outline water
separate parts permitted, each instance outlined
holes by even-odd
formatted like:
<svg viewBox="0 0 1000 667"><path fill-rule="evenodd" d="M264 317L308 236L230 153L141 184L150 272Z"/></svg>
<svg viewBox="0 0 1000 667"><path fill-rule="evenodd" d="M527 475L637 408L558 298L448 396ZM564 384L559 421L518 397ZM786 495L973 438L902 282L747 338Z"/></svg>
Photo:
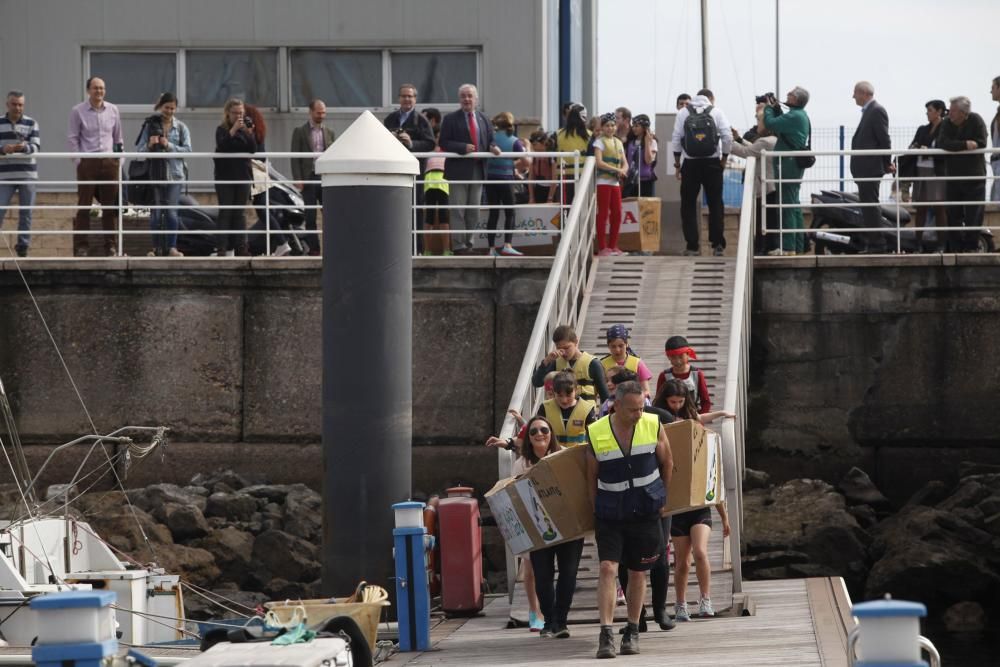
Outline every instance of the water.
<svg viewBox="0 0 1000 667"><path fill-rule="evenodd" d="M935 645L941 655L942 667L982 667L994 665L1000 665L1000 634L991 631L989 622L985 633L974 637L964 638L947 632L941 622L932 620L924 623L923 632Z"/></svg>

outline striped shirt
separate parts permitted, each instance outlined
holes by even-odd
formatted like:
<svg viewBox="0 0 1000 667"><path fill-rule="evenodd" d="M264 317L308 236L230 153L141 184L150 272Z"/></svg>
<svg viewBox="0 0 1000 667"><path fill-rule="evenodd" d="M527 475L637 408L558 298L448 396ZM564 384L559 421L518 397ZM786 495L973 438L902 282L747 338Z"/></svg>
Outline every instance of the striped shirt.
<svg viewBox="0 0 1000 667"><path fill-rule="evenodd" d="M23 116L14 123L9 119L7 115L0 117L0 152L4 146L25 143L24 153L13 153L8 156L0 157L0 180L37 180L37 166L35 157L13 157L37 152L40 147L40 140L39 127L35 120L27 116Z"/></svg>

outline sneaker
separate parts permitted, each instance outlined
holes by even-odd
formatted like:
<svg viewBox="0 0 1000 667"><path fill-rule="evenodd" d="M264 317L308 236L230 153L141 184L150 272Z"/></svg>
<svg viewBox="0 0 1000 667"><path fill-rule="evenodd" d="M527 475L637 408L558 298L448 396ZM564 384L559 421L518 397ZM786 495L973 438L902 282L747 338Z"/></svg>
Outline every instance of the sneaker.
<svg viewBox="0 0 1000 667"><path fill-rule="evenodd" d="M529 611L529 631L534 632L540 632L544 626L544 622L542 618L537 614L533 611Z"/></svg>
<svg viewBox="0 0 1000 667"><path fill-rule="evenodd" d="M780 248L775 248L770 250L765 253L769 256L782 256L786 254L784 250Z"/></svg>
<svg viewBox="0 0 1000 667"><path fill-rule="evenodd" d="M690 621L690 615L689 615L686 602L677 602L675 606L675 622L685 622Z"/></svg>
<svg viewBox="0 0 1000 667"><path fill-rule="evenodd" d="M226 250L223 254L223 256L228 257L234 257L235 255L235 250Z"/></svg>
<svg viewBox="0 0 1000 667"><path fill-rule="evenodd" d="M599 636L599 644L596 656L597 659L615 658L617 656L613 640L613 635L610 627L602 627Z"/></svg>
<svg viewBox="0 0 1000 667"><path fill-rule="evenodd" d="M84 247L81 247L74 249L74 257L87 257L89 253L88 248Z"/></svg>
<svg viewBox="0 0 1000 667"><path fill-rule="evenodd" d="M570 637L570 632L565 624L558 624L553 626L553 637L560 639L565 639Z"/></svg>
<svg viewBox="0 0 1000 667"><path fill-rule="evenodd" d="M176 248L175 247L171 247L168 251L168 256L173 257L183 257L184 255L183 253Z"/></svg>
<svg viewBox="0 0 1000 667"><path fill-rule="evenodd" d="M598 252L598 256L601 257L614 256L614 254L613 250L609 248L604 248L606 249L603 249Z"/></svg>
<svg viewBox="0 0 1000 667"><path fill-rule="evenodd" d="M637 627L629 623L622 638L619 652L623 655L636 655L640 653L639 646L639 635Z"/></svg>
<svg viewBox="0 0 1000 667"><path fill-rule="evenodd" d="M620 585L617 586L616 601L616 605L622 605L626 603L626 599L625 594L623 590Z"/></svg>
<svg viewBox="0 0 1000 667"><path fill-rule="evenodd" d="M447 249L442 252L443 257L444 256L454 256L454 253L451 249Z"/></svg>
<svg viewBox="0 0 1000 667"><path fill-rule="evenodd" d="M28 255L28 248L23 246L15 246L15 252L18 258L26 258Z"/></svg>
<svg viewBox="0 0 1000 667"><path fill-rule="evenodd" d="M698 250L685 249L682 254L684 255L682 256L700 256L700 251Z"/></svg>
<svg viewBox="0 0 1000 667"><path fill-rule="evenodd" d="M710 598L703 598L700 600L699 607L698 616L704 618L714 617L715 613Z"/></svg>
<svg viewBox="0 0 1000 667"><path fill-rule="evenodd" d="M155 257L159 255L159 254L158 250L154 249L147 252L146 256L149 257Z"/></svg>
<svg viewBox="0 0 1000 667"><path fill-rule="evenodd" d="M548 622L545 622L538 635L542 638L553 638L554 634L552 626Z"/></svg>
<svg viewBox="0 0 1000 667"><path fill-rule="evenodd" d="M289 254L291 252L291 248L289 244L285 242L274 249L272 256L279 257Z"/></svg>
<svg viewBox="0 0 1000 667"><path fill-rule="evenodd" d="M626 255L625 254L625 252L616 247L612 247L611 250L613 255L618 256Z"/></svg>
<svg viewBox="0 0 1000 667"><path fill-rule="evenodd" d="M718 246L713 249L713 256L717 257L721 257L724 256L724 248L720 246Z"/></svg>
<svg viewBox="0 0 1000 667"><path fill-rule="evenodd" d="M499 256L499 254L495 248L490 248L487 254L487 255L491 257L495 257Z"/></svg>
<svg viewBox="0 0 1000 667"><path fill-rule="evenodd" d="M501 249L500 254L504 256L523 256L523 253L510 246L505 246Z"/></svg>

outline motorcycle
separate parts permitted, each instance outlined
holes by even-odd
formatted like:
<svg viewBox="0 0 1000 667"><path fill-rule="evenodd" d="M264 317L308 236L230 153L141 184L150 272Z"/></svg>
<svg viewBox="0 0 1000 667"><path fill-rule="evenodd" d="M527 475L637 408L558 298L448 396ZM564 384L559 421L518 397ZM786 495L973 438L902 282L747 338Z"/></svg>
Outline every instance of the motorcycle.
<svg viewBox="0 0 1000 667"><path fill-rule="evenodd" d="M923 251L921 245L927 243L932 232L924 232L918 237L920 230L912 227L904 227L912 221L909 213L902 205L897 209L895 205L880 205L879 227L884 229L880 232L853 232L848 230L866 227L863 215L863 207L859 206L858 194L832 190L823 190L811 195L812 204L839 204L831 207L813 208L811 229L816 230L814 235L815 254L857 254L865 251L875 234L881 233L884 238L884 243L890 252L895 252L897 245L897 211L899 216L899 250L904 253L919 253ZM994 238L989 230L979 231L976 241L976 252L986 253L995 251ZM827 229L847 230L849 231L822 231Z"/></svg>

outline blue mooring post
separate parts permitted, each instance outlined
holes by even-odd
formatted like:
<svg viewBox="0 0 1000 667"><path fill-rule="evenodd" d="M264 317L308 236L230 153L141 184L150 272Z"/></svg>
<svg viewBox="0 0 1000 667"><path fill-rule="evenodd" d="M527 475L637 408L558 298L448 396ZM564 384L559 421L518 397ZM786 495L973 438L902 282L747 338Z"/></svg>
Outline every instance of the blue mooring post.
<svg viewBox="0 0 1000 667"><path fill-rule="evenodd" d="M37 614L39 631L36 644L32 647L32 660L39 667L101 667L118 652L115 622L115 613L112 607L117 597L116 592L103 590L89 591L71 590L31 598L30 607Z"/></svg>
<svg viewBox="0 0 1000 667"><path fill-rule="evenodd" d="M839 155L839 190L844 192L845 186L845 164L844 155ZM845 148L845 128L842 124L839 128L839 147L842 152Z"/></svg>
<svg viewBox="0 0 1000 667"><path fill-rule="evenodd" d="M423 512L425 504L421 502L404 502L392 505L395 514L394 545L397 615L400 651L424 651L430 649L430 601L426 554L427 549L433 547L433 536L427 535L423 523Z"/></svg>

